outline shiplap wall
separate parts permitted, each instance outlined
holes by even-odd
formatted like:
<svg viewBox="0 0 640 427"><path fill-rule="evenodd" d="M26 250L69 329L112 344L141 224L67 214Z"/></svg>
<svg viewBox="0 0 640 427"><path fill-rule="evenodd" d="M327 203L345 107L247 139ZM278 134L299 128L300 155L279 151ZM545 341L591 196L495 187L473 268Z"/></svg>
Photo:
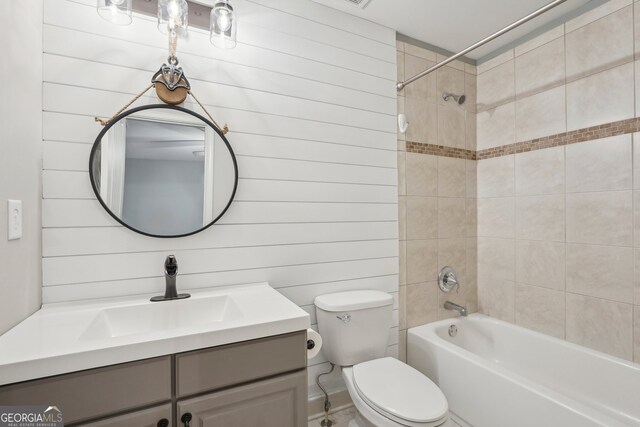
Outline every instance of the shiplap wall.
<svg viewBox="0 0 640 427"><path fill-rule="evenodd" d="M149 84L150 77L167 56L166 38L157 31L154 18L135 15L133 24L122 28L99 19L93 0L45 0L43 34L43 299L46 303L159 292L164 289L163 264L166 254L175 253L180 265L179 288L185 290L261 281L267 281L310 314L315 327L314 296L328 292L367 288L384 290L397 296L398 281L397 166L395 121L396 107L396 69L395 32L306 0L279 0L233 1L240 16L237 48L228 51L214 48L203 31L191 29L189 39L178 42L179 58L193 86L193 90L220 123L228 123L232 131L227 135L238 157L240 179L237 196L230 209L217 225L196 235L177 239L157 239L138 235L120 226L102 211L91 190L88 175L88 154L99 129L92 116L108 117ZM310 361L310 395L316 396L315 375L329 366L321 356ZM389 344L389 354L397 354L397 304ZM342 388L338 372L327 380L330 390ZM142 98L138 104L158 102L151 94Z"/></svg>

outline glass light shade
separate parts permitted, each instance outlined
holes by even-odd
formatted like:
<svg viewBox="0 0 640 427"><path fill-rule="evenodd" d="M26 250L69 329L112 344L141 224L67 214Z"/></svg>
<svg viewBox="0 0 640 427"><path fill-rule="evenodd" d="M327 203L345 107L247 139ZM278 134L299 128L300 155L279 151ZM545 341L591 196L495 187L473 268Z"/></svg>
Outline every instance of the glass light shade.
<svg viewBox="0 0 640 427"><path fill-rule="evenodd" d="M102 18L110 22L120 25L129 25L132 21L132 0L97 0L97 12Z"/></svg>
<svg viewBox="0 0 640 427"><path fill-rule="evenodd" d="M236 44L237 20L232 6L226 1L218 1L211 10L210 19L210 41L214 46L227 49L234 48Z"/></svg>
<svg viewBox="0 0 640 427"><path fill-rule="evenodd" d="M157 11L158 28L162 33L167 34L171 31L175 31L178 36L187 36L188 20L188 5L186 0L158 0L158 13Z"/></svg>

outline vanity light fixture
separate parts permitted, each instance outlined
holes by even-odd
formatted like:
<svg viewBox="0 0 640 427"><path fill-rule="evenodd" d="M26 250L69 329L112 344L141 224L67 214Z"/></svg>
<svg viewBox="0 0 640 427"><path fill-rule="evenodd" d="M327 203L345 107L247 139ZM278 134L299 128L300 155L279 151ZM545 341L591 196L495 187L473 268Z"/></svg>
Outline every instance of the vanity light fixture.
<svg viewBox="0 0 640 427"><path fill-rule="evenodd" d="M237 42L236 37L237 27L236 18L233 7L229 4L227 0L221 0L215 4L211 11L210 18L210 40L213 45L217 47L227 49L234 48Z"/></svg>
<svg viewBox="0 0 640 427"><path fill-rule="evenodd" d="M237 43L237 16L233 7L228 0L217 0L212 7L186 0L97 0L97 11L101 17L110 22L126 26L132 22L132 10L151 16L154 12L154 5L157 5L157 19L159 31L170 36L174 33L178 37L186 37L188 30L189 8L191 5L195 9L191 17L196 22L192 25L198 28L210 30L210 43L219 48L230 49L235 47ZM209 16L209 22L207 27L206 18L207 12ZM170 47L172 42L170 37Z"/></svg>
<svg viewBox="0 0 640 427"><path fill-rule="evenodd" d="M168 36L169 55L166 61L152 77L149 85L109 119L95 118L95 120L106 126L124 112L150 89L154 88L159 99L166 104L175 106L183 103L189 95L205 112L213 124L223 135L229 131L226 123L224 127L218 125L202 103L197 99L191 90L191 86L183 70L179 65L177 54L177 48L178 38L184 38L188 37L189 2L185 0L97 0L98 11L101 16L109 20L110 15L102 12L105 7L111 12L116 13L120 11L119 7L128 9L130 18L132 9L149 15L157 5L157 29ZM236 20L233 9L226 0L218 0L209 14L211 19L215 18L215 23L210 23L212 42L219 37L223 37L223 43L217 46L228 48L235 46ZM198 23L197 27L206 28L205 24L199 19L209 13L209 8L196 3L191 3L194 8L194 20ZM217 33L214 39L214 29Z"/></svg>
<svg viewBox="0 0 640 427"><path fill-rule="evenodd" d="M132 21L132 0L97 0L97 13L103 18L108 21L118 25L129 25Z"/></svg>

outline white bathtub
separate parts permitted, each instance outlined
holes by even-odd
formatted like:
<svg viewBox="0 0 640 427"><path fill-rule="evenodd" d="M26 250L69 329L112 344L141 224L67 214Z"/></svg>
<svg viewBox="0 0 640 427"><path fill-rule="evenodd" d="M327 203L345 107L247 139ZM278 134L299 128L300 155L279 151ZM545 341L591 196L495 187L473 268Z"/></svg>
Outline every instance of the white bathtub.
<svg viewBox="0 0 640 427"><path fill-rule="evenodd" d="M438 384L447 398L451 412L461 423L476 427L539 427L640 426L640 365L636 364L479 314L474 314L466 318L449 319L409 329L407 340L407 363L421 371ZM450 325L457 326L457 335L453 338L449 334Z"/></svg>

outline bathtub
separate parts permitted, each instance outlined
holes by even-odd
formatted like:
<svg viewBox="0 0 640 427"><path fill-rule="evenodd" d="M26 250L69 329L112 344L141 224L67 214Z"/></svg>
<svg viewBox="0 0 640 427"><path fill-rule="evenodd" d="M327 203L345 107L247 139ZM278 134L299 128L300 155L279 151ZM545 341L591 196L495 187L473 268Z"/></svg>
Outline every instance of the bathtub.
<svg viewBox="0 0 640 427"><path fill-rule="evenodd" d="M602 426L611 427L640 426L640 365L636 364L479 314L473 314L468 317L444 320L409 329L407 335L407 362L433 380L445 394L454 419L462 425L477 427L579 427ZM454 337L450 336L449 329L452 324L458 330Z"/></svg>

